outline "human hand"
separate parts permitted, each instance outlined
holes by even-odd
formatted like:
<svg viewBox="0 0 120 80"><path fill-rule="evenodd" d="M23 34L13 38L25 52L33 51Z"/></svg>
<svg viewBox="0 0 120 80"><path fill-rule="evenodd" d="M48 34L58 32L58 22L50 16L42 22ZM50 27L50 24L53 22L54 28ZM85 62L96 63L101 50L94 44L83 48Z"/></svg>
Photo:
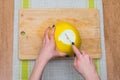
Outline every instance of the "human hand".
<svg viewBox="0 0 120 80"><path fill-rule="evenodd" d="M48 27L45 32L43 42L40 53L36 61L32 72L29 80L40 80L42 76L42 72L43 72L45 66L50 59L60 56L65 56L66 54L62 52L59 52L56 47L55 43L54 38L55 27L53 25L53 28ZM50 35L48 35L49 33L50 30Z"/></svg>
<svg viewBox="0 0 120 80"><path fill-rule="evenodd" d="M65 56L66 55L66 53L60 52L57 49L55 44L55 41L54 41L54 32L55 32L55 26L53 25L53 27L51 28L49 27L46 30L44 35L43 44L40 53L39 57L41 57L43 59L49 61L51 59L59 56ZM49 31L50 31L50 35L48 35L49 34ZM51 31L50 30L51 30Z"/></svg>
<svg viewBox="0 0 120 80"><path fill-rule="evenodd" d="M80 52L73 43L72 47L74 52L75 52L76 56L74 60L74 64L73 64L75 68L85 79L86 80L100 80L100 79L96 71L96 70L93 59L85 52L84 51Z"/></svg>

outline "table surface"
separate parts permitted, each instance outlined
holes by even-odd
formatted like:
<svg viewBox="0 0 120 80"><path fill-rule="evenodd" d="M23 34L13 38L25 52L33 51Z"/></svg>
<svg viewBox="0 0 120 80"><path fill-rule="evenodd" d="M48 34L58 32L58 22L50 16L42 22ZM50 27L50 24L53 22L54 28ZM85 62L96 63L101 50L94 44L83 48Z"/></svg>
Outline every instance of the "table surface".
<svg viewBox="0 0 120 80"><path fill-rule="evenodd" d="M120 17L119 19L120 13L120 9L119 11L120 5L120 0L103 0L104 19L104 23L105 31L104 29L105 35L106 54L107 64L108 80L120 80L120 61L119 63L120 55L120 23ZM14 7L14 0L0 0L0 80L12 80L12 64L13 46L13 25Z"/></svg>

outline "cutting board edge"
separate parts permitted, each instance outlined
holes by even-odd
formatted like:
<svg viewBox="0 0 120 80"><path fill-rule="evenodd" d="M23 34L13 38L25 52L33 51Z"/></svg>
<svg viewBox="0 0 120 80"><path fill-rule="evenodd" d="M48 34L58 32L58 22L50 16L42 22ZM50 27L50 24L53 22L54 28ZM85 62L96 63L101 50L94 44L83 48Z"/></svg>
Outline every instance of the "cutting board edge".
<svg viewBox="0 0 120 80"><path fill-rule="evenodd" d="M27 55L20 55L19 53L19 60L36 60L37 59L37 55L33 57L34 56L30 57L30 54L28 59ZM100 59L102 55L103 54L95 54L97 55L93 54L90 54L90 57L94 59ZM69 58L63 57L58 57L54 59L60 60L63 59L61 60L65 59L63 60L70 60L75 58L73 57L67 57Z"/></svg>

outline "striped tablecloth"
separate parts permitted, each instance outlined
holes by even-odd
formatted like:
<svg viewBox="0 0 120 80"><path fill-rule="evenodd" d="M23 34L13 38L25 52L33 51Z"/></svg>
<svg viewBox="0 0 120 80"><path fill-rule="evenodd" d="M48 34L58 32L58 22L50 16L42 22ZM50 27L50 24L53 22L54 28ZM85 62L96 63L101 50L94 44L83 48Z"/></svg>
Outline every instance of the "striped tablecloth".
<svg viewBox="0 0 120 80"><path fill-rule="evenodd" d="M31 73L32 69L34 65L34 61L26 61L28 60L22 61L18 59L18 13L20 8L95 8L99 9L100 21L101 39L102 57L102 58L98 60L94 60L97 68L97 70L101 78L101 80L107 80L106 62L105 56L105 52L104 35L104 30L103 19L103 15L102 0L13 0L15 1L14 4L14 38L13 55L13 80L28 80ZM50 61L45 68L43 75L42 80L83 80L83 79L74 69L72 65L73 61L74 60L53 60L55 61Z"/></svg>

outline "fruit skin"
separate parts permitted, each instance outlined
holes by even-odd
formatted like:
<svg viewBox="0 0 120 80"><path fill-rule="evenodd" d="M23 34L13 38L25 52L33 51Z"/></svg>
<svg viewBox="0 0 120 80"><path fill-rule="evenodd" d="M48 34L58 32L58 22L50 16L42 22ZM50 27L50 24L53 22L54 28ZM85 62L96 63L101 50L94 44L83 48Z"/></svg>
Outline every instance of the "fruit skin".
<svg viewBox="0 0 120 80"><path fill-rule="evenodd" d="M56 24L55 25L55 29L56 27L55 32L55 37L54 35L56 46L59 51L67 53L69 56L73 56L74 53L72 49L72 44L66 44L59 40L58 39L61 33L66 30L72 30L73 31L75 36L76 36L76 38L74 42L74 45L78 48L80 48L81 44L81 40L80 35L78 31L74 26L69 23L65 22L60 22Z"/></svg>

